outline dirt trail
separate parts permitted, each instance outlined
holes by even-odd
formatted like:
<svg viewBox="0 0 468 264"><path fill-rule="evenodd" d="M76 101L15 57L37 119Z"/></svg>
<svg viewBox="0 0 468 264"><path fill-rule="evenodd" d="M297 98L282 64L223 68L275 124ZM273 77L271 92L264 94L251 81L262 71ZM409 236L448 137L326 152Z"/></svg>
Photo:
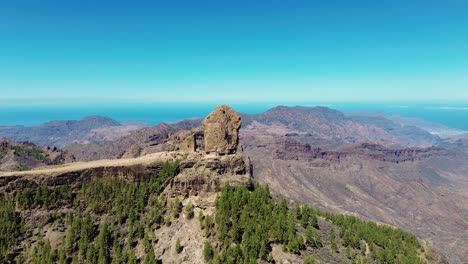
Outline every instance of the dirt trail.
<svg viewBox="0 0 468 264"><path fill-rule="evenodd" d="M30 175L63 173L82 170L93 168L104 167L132 166L135 165L148 165L158 160L166 160L171 158L171 153L165 152L155 153L146 155L141 157L124 159L116 159L108 160L110 159L92 161L88 162L83 162L69 163L62 165L42 167L27 171L0 172L0 177L15 176L26 176Z"/></svg>

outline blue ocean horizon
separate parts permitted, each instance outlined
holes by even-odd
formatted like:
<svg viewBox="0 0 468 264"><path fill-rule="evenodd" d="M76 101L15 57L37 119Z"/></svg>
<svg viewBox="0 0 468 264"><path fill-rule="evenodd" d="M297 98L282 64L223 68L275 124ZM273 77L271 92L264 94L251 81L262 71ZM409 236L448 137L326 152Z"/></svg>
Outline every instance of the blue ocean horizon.
<svg viewBox="0 0 468 264"><path fill-rule="evenodd" d="M24 106L26 105L0 105L0 126L36 126L50 121L61 120L76 120L95 115L109 117L119 122L128 121L145 121L152 125L164 122L171 123L186 119L203 117L210 113L218 104L213 103L115 103L95 103L91 104L57 104ZM297 105L310 107L319 106L324 106L347 113L367 112L372 114L376 112L399 116L416 118L445 125L449 127L468 131L468 104L436 103L385 102L385 103L271 103L237 103L229 104L238 112L250 114L260 113L279 105L293 106Z"/></svg>

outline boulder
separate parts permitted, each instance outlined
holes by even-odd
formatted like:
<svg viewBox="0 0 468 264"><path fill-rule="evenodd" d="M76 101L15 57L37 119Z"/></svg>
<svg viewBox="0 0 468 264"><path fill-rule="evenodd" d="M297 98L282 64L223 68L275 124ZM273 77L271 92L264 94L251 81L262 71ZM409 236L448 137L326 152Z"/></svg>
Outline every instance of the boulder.
<svg viewBox="0 0 468 264"><path fill-rule="evenodd" d="M204 135L204 142L205 152L209 154L212 153L223 155L236 153L239 141L239 130L241 126L241 118L239 114L227 105L221 105L208 115L202 122L202 127Z"/></svg>

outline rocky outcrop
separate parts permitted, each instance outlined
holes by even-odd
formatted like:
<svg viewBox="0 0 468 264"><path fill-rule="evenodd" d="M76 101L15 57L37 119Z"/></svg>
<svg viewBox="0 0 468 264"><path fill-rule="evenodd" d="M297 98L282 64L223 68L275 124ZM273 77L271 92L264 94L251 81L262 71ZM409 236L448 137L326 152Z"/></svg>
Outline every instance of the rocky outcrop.
<svg viewBox="0 0 468 264"><path fill-rule="evenodd" d="M212 113L202 121L202 126L204 137L205 153L215 153L221 155L232 154L237 151L239 140L239 130L241 126L241 117L231 108L225 105L221 105L215 109Z"/></svg>
<svg viewBox="0 0 468 264"><path fill-rule="evenodd" d="M323 157L323 152L321 148L313 148L308 144L304 144L296 140L287 138L284 141L282 145L276 150L275 155L276 159L287 160L300 160L309 161L316 158Z"/></svg>
<svg viewBox="0 0 468 264"><path fill-rule="evenodd" d="M236 153L239 145L239 131L241 124L241 118L233 109L225 105L221 105L212 112L202 122L202 128L197 128L190 131L184 131L171 135L166 142L166 149L171 150L175 150L187 152L203 152L209 154L227 155Z"/></svg>
<svg viewBox="0 0 468 264"><path fill-rule="evenodd" d="M311 145L302 143L296 140L287 137L275 152L275 158L283 160L294 160L311 161L317 159L321 159L333 161L338 161L343 158L352 156L367 160L376 160L395 163L418 161L436 156L454 155L443 149L435 147L419 148L391 148L376 144L369 143L365 143L344 147L337 150L323 150L318 147L311 147Z"/></svg>
<svg viewBox="0 0 468 264"><path fill-rule="evenodd" d="M232 186L251 186L251 166L250 161L247 156L240 154L227 155L215 157L206 156L200 153L196 153L190 155L180 163L180 172L170 183L171 188L166 189L170 196L175 196L179 195L184 197L195 196L202 196L220 191L224 184L228 183Z"/></svg>
<svg viewBox="0 0 468 264"><path fill-rule="evenodd" d="M183 131L170 136L166 143L166 149L171 150L177 150L187 152L195 152L204 150L204 146L203 137L204 139L203 133L199 127L190 131Z"/></svg>
<svg viewBox="0 0 468 264"><path fill-rule="evenodd" d="M67 171L55 173L43 173L39 171L36 173L32 170L30 174L13 173L7 176L0 176L0 193L10 194L28 188L34 189L38 186L55 186L68 185L73 187L78 186L93 179L117 179L127 181L137 181L149 177L160 170L164 164L164 162L156 162L150 166L135 165L129 166L107 166L97 167Z"/></svg>

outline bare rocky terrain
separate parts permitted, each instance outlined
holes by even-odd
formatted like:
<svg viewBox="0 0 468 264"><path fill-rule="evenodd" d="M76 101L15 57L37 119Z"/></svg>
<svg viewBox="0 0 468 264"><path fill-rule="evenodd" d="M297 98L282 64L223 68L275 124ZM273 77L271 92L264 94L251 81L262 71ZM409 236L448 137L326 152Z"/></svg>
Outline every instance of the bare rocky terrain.
<svg viewBox="0 0 468 264"><path fill-rule="evenodd" d="M461 141L457 140L458 148L449 143L433 146L430 142L441 142L438 138L419 131L408 139L402 141L403 134L394 131L390 132L385 129L377 129L368 124L366 128L347 125L350 121L334 112L319 110L320 114L312 112L309 117L302 109L293 109L282 108L280 113L262 115L252 118L249 124L241 130L241 141L253 164L255 181L268 184L273 192L297 202L308 203L322 209L354 214L409 230L440 249L451 258L451 263L465 263L468 258L465 250L468 246L468 160ZM320 120L325 115L332 116L331 124ZM369 128L380 133L372 133L373 137L368 137ZM295 121L297 114L300 121ZM344 138L341 134L350 135Z"/></svg>

